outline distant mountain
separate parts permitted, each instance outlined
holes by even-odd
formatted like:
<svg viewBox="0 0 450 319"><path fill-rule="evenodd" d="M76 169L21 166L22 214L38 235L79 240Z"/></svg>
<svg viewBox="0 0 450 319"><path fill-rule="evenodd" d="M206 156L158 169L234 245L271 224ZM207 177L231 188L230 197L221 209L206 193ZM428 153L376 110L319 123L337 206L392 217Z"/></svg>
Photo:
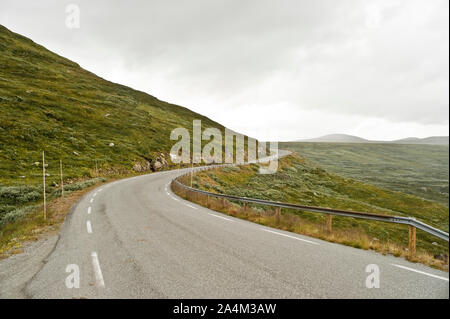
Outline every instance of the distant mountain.
<svg viewBox="0 0 450 319"><path fill-rule="evenodd" d="M342 143L370 143L371 141L356 136L344 134L331 134L327 135L315 138L303 140L299 140L299 142L321 142Z"/></svg>
<svg viewBox="0 0 450 319"><path fill-rule="evenodd" d="M411 137L406 138L392 141L382 141L370 140L366 139L356 136L344 134L330 134L323 136L319 137L310 139L297 140L297 142L314 142L337 143L384 143L407 144L419 144L442 145L449 145L449 136L435 136L423 138Z"/></svg>
<svg viewBox="0 0 450 319"><path fill-rule="evenodd" d="M449 145L449 136L431 136L433 137L421 138L423 139L413 137L392 141L393 143L410 144L423 144L444 145Z"/></svg>

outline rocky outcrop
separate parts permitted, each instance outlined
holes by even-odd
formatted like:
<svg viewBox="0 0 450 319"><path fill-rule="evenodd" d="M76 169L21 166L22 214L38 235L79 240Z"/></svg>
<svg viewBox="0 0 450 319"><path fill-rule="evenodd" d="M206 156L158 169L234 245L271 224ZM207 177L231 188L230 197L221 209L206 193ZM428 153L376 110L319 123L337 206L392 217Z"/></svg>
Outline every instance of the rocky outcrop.
<svg viewBox="0 0 450 319"><path fill-rule="evenodd" d="M152 167L154 171L160 170L162 167L162 165L160 161L156 160L153 164Z"/></svg>
<svg viewBox="0 0 450 319"><path fill-rule="evenodd" d="M133 170L136 172L141 172L150 171L151 169L151 164L147 159L146 161L138 162L133 164Z"/></svg>
<svg viewBox="0 0 450 319"><path fill-rule="evenodd" d="M166 159L165 154L161 153L159 153L157 157L154 160L150 158L145 157L145 161L133 163L133 169L135 172L156 171L162 170L165 166L166 167L170 166L169 162Z"/></svg>

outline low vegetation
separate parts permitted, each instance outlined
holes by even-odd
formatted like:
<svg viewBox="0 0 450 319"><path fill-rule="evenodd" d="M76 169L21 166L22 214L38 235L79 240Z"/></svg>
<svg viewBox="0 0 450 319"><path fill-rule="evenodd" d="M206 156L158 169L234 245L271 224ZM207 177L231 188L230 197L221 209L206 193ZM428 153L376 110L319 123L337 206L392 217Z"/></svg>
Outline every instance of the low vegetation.
<svg viewBox="0 0 450 319"><path fill-rule="evenodd" d="M271 175L259 175L257 165L249 165L238 167L225 167L196 173L193 177L193 186L207 191L225 194L315 206L401 216L411 216L448 232L449 225L448 208L444 205L412 195L385 189L331 173L303 158L293 155L280 160L278 173ZM408 228L402 225L391 224L343 217L333 217L333 230L331 234L326 231L324 214L283 209L278 220L273 209L257 205L248 205L245 210L241 203L230 203L191 194L175 189L180 195L222 212L270 226L348 245L359 248L376 250L386 254L408 257ZM409 259L444 269L448 269L448 247L448 243L418 230L417 235L417 256ZM180 180L184 183L190 183L190 179L186 176Z"/></svg>
<svg viewBox="0 0 450 319"><path fill-rule="evenodd" d="M65 177L69 179L90 178L100 171L102 175L132 172L134 164L155 160L162 152L170 163L168 154L174 141L170 140L170 133L174 128L183 127L192 132L192 123L194 119L201 120L203 128L212 127L224 130L223 126L184 107L165 102L145 93L105 80L82 68L77 64L48 50L29 39L0 26L0 185L21 185L38 184L42 177L42 150L46 152L48 183L59 182L59 160L62 159Z"/></svg>
<svg viewBox="0 0 450 319"><path fill-rule="evenodd" d="M392 190L407 193L438 202L448 207L449 203L449 145L412 145L404 144L348 143L317 143L291 142L289 143L280 143L280 147L294 151L300 155L305 157L331 172Z"/></svg>
<svg viewBox="0 0 450 319"><path fill-rule="evenodd" d="M155 170L154 162L163 163L156 169L168 169L176 166L170 161L169 150L175 142L169 139L173 128L184 127L192 134L192 123L194 119L202 121L202 128L211 127L224 131L223 126L184 107L165 102L145 93L105 80L82 68L78 64L56 54L26 38L0 25L0 238L6 224L16 221L33 211L43 198L42 175L42 151L45 151L46 166L46 189L49 196L57 195L60 178L60 159L63 167L64 182L67 191L88 187L90 182L99 176L111 178L143 173Z"/></svg>

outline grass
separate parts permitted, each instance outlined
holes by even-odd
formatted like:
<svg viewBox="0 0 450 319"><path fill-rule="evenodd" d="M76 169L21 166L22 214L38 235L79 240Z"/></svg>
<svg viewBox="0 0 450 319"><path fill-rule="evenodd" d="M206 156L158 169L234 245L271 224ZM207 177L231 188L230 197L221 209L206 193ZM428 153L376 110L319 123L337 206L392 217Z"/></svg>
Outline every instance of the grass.
<svg viewBox="0 0 450 319"><path fill-rule="evenodd" d="M306 205L401 216L411 216L448 232L448 207L439 203L408 194L389 190L331 173L303 158L293 155L280 160L278 173L271 175L261 175L257 173L258 168L255 164L238 167L228 167L199 172L194 175L193 186L205 190L218 193L287 202ZM329 235L325 229L325 215L307 212L283 209L281 221L277 222L272 210L256 205L249 205L244 213L240 203L232 203L225 209L219 200L219 208L226 213L270 226L287 230L364 249L372 249L397 256L408 256L408 228L400 225L333 216L333 232ZM419 261L432 266L448 270L448 264L432 257L439 254L448 254L448 243L419 230L417 230L417 256L409 260ZM205 204L205 199L199 200Z"/></svg>
<svg viewBox="0 0 450 319"><path fill-rule="evenodd" d="M39 184L41 176L42 150L45 150L48 166L48 183L58 182L59 160L63 159L65 178L91 177L96 164L101 170L131 171L134 163L154 160L161 152L167 156L174 141L170 141L170 132L177 127L185 127L191 132L193 119L201 119L203 127L215 127L223 131L224 127L212 120L183 107L165 102L145 93L107 81L83 69L79 65L52 52L24 37L14 33L0 25L0 184L9 185ZM113 148L108 145L114 143Z"/></svg>
<svg viewBox="0 0 450 319"><path fill-rule="evenodd" d="M372 143L368 144L340 143L315 143L294 142L290 143L280 143L280 147L289 149L311 160L331 172L392 190L407 193L438 202L448 207L449 203L449 146L439 145L378 144Z"/></svg>

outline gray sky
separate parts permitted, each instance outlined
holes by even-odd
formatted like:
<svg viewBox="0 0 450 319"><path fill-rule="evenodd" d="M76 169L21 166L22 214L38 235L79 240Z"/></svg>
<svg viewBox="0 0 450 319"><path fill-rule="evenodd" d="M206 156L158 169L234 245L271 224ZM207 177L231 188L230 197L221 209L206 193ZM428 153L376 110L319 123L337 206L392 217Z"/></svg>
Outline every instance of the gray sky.
<svg viewBox="0 0 450 319"><path fill-rule="evenodd" d="M373 139L393 139L412 136L448 135L449 97L449 4L448 0L349 0L237 1L195 0L175 1L133 0L121 1L1 0L0 5L0 23L57 53L77 62L83 67L105 78L149 93L163 100L182 105L210 117L230 128L260 139L287 140L313 137L333 133L345 133ZM67 15L66 6L71 3L78 5L80 12L80 28L67 28L65 22Z"/></svg>

